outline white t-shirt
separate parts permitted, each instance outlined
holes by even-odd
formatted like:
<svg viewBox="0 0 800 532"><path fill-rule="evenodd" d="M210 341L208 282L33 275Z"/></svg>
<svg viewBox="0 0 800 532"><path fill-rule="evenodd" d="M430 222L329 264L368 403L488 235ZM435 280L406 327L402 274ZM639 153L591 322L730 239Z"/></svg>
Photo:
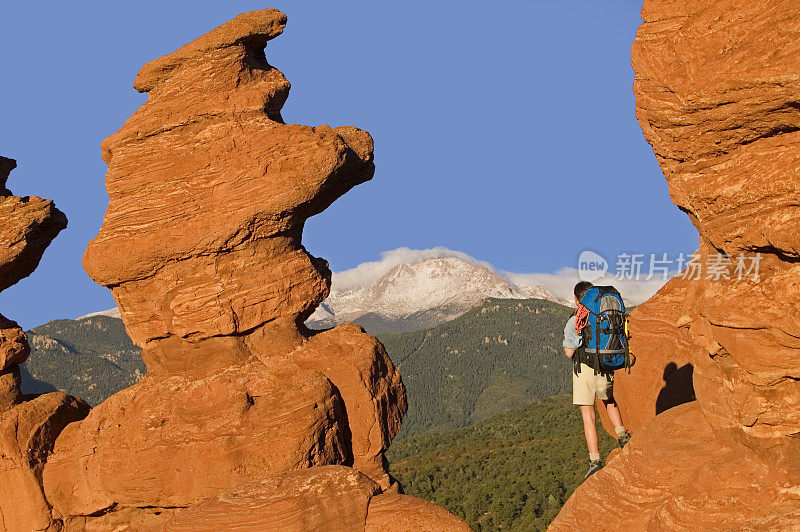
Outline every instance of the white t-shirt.
<svg viewBox="0 0 800 532"><path fill-rule="evenodd" d="M575 323L576 317L572 315L567 322L564 331L564 339L562 344L564 348L575 349L581 346L582 340L581 335L575 330Z"/></svg>

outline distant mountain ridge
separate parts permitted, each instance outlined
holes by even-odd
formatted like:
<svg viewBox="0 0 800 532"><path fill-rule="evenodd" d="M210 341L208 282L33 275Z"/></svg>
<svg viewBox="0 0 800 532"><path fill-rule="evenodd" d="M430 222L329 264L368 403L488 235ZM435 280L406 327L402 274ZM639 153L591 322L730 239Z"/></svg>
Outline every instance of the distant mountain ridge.
<svg viewBox="0 0 800 532"><path fill-rule="evenodd" d="M455 257L438 257L411 264L403 263L392 268L375 283L353 288L337 289L335 277L330 295L306 322L311 328L324 328L347 322L357 322L373 333L404 331L427 328L452 320L487 298L510 299L542 299L564 304L563 300L542 287L524 285L510 281L488 267Z"/></svg>
<svg viewBox="0 0 800 532"><path fill-rule="evenodd" d="M384 333L377 336L400 371L408 394L409 408L399 437L464 427L485 418L517 407L534 399L568 391L571 380L570 364L561 351L561 329L573 309L541 299L488 298L461 316L432 328L407 332ZM24 393L39 393L59 388L96 405L112 394L138 381L145 372L140 350L129 340L121 319L100 315L74 320L55 320L29 331L31 355L22 368Z"/></svg>
<svg viewBox="0 0 800 532"><path fill-rule="evenodd" d="M55 320L26 332L31 348L31 353L27 361L21 366L23 393L41 393L61 389L94 405L98 404L114 393L137 382L147 371L141 357L141 350L131 342L120 319L105 315L95 315L75 320Z"/></svg>
<svg viewBox="0 0 800 532"><path fill-rule="evenodd" d="M76 320L97 316L103 316L121 319L121 315L119 310L117 307L113 307L113 308L102 311L95 312L76 318Z"/></svg>
<svg viewBox="0 0 800 532"><path fill-rule="evenodd" d="M571 386L571 363L564 355L561 347L563 327L573 310L562 305L541 299L487 299L459 317L430 329L378 335L394 363L400 370L408 395L409 408L398 439L414 435L460 428L527 403L534 399L568 392Z"/></svg>

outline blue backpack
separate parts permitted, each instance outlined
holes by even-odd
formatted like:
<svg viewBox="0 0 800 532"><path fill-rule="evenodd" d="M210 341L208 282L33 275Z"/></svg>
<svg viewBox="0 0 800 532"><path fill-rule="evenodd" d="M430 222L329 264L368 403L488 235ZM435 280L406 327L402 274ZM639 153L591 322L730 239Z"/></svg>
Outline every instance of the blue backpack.
<svg viewBox="0 0 800 532"><path fill-rule="evenodd" d="M589 310L588 324L582 330L583 347L590 366L594 367L596 373L612 371L633 366L633 360L628 347L627 318L626 309L620 293L613 286L593 286L587 290L580 303Z"/></svg>

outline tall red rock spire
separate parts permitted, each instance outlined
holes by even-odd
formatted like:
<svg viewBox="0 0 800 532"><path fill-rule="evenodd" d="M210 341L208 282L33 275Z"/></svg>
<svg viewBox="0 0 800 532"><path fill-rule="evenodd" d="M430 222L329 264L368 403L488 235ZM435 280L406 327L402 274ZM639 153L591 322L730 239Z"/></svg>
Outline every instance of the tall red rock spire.
<svg viewBox="0 0 800 532"><path fill-rule="evenodd" d="M242 14L172 53L143 66L133 85L148 95L148 99L101 148L108 167L106 186L110 199L100 232L85 251L84 268L95 281L111 289L131 339L142 348L148 371L141 381L94 408L86 419L65 428L43 473L47 498L68 528L163 527L200 529L303 527L320 522L350 530L413 520L438 529L462 529L467 525L433 504L397 494L397 483L388 475L383 454L400 427L407 403L400 376L380 343L353 324L314 334L301 325L328 293L331 278L326 261L312 257L301 244L304 221L374 174L371 135L355 127L285 125L280 112L290 84L266 59L263 47L282 32L287 18L275 9Z"/></svg>

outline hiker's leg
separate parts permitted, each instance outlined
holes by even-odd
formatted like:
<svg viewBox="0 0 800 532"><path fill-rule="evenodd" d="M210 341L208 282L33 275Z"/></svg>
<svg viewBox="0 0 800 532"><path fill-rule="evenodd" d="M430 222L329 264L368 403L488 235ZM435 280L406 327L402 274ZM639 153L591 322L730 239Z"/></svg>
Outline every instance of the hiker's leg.
<svg viewBox="0 0 800 532"><path fill-rule="evenodd" d="M614 427L620 427L624 426L619 408L615 401L611 399L603 401L610 419Z"/></svg>
<svg viewBox="0 0 800 532"><path fill-rule="evenodd" d="M596 428L596 424L595 409L594 405L580 405L580 409L583 421L586 441L589 453L592 454L599 453L599 447L598 436Z"/></svg>
<svg viewBox="0 0 800 532"><path fill-rule="evenodd" d="M610 419L613 423L620 448L624 447L626 443L630 440L630 436L623 424L620 411L618 406L612 396L609 400L603 401Z"/></svg>

